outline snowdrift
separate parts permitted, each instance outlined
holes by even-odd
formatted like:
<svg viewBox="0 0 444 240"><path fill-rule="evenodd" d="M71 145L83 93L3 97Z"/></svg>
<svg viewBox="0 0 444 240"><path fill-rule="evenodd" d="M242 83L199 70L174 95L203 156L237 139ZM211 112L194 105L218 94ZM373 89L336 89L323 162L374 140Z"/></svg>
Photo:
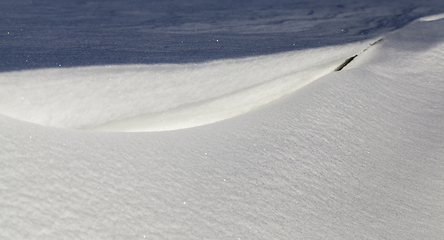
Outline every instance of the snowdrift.
<svg viewBox="0 0 444 240"><path fill-rule="evenodd" d="M77 128L107 131L157 131L181 129L203 125L223 120L242 114L278 99L333 71L348 58L357 54L370 46L376 40L369 40L363 43L351 44L343 46L329 47L258 57L234 60L225 60L200 64L127 65L105 66L19 71L0 74L0 113L18 119L52 127Z"/></svg>
<svg viewBox="0 0 444 240"><path fill-rule="evenodd" d="M341 71L326 74L339 63L362 50L363 43L330 48L327 58L320 57L325 49L307 50L298 63L292 62L300 52L256 58L185 66L134 66L92 67L84 69L39 70L30 72L0 73L1 97L0 114L0 236L4 239L143 239L320 239L438 239L444 235L444 182L443 178L444 162L444 20L436 17L417 21L395 32L384 36L384 40L356 58ZM305 70L300 64L307 64L325 75L292 93L247 113L219 122L181 130L159 132L125 133L98 132L70 129L90 124L94 125L150 109L169 110L181 104L201 102L240 91L243 97L257 97L246 89L282 78L271 89L287 83L296 69ZM177 79L184 75L198 78L196 85L182 87ZM145 82L143 78L148 70L156 81ZM189 99L200 88L203 92L199 99ZM77 112L88 117L77 121L72 115ZM208 78L208 68L218 72ZM89 77L99 77L98 82L89 81ZM155 99L155 105L148 108L151 99ZM306 83L314 79L312 71Z"/></svg>

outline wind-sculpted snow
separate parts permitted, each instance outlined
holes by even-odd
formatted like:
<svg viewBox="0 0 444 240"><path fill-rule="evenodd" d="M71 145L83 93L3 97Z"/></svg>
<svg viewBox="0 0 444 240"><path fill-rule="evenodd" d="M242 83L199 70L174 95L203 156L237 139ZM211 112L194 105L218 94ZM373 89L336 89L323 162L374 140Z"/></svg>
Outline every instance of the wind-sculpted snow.
<svg viewBox="0 0 444 240"><path fill-rule="evenodd" d="M444 216L444 123L444 19L433 17L434 21L417 21L392 33L384 35L384 40L355 58L340 71L330 73L288 95L255 110L224 121L197 127L172 131L133 133L94 132L43 126L0 115L0 239L442 239ZM109 114L110 102L130 111L137 107L124 104L139 101L149 83L140 82L134 65L115 68L95 67L3 73L1 83L2 99L17 105L13 108L3 103L2 109L26 115L25 109L39 111L53 109L52 117L63 116L76 106L101 105L95 115ZM201 80L191 90L205 83L208 69L221 70L231 87L218 85L220 79L207 84L217 86L204 96L223 96L259 84L272 83L275 77L292 76L295 53L240 60L215 62L194 66L153 66L139 71L149 70L159 80L168 80L169 85L151 85L164 94L167 88L177 92L181 83L165 76L191 75ZM319 50L307 50L306 70L318 66L320 54L311 54ZM330 53L342 57L342 51L358 46L332 47ZM157 100L164 110L182 101L172 100L167 104ZM102 103L88 101L104 94L110 98ZM92 75L106 77L95 82L81 80ZM102 89L99 81L112 81L109 89ZM230 81L231 77L242 74L245 81ZM49 80L46 85L37 79L52 79L65 83L59 84ZM137 84L128 84L124 79L134 79ZM357 53L353 52L341 60L338 64ZM119 76L120 80L113 82L113 76ZM224 70L234 68L234 74ZM125 88L117 92L123 82ZM93 111L83 113L91 117ZM63 94L64 100L57 102Z"/></svg>
<svg viewBox="0 0 444 240"><path fill-rule="evenodd" d="M368 47L372 41L334 47L330 47L242 59L217 61L200 64L173 65L132 65L47 69L13 72L0 74L0 113L18 119L47 126L71 128L83 128L110 131L157 131L178 129L198 126L219 121L242 114L278 99L335 70L344 60Z"/></svg>

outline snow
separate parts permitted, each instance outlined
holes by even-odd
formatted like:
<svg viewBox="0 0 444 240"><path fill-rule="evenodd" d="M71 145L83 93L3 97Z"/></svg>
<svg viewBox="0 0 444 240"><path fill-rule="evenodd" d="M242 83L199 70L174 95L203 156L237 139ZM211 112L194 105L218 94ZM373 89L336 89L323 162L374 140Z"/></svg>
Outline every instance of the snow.
<svg viewBox="0 0 444 240"><path fill-rule="evenodd" d="M418 20L422 21L433 21L438 20L444 18L444 14L437 14L435 15L434 15L423 17Z"/></svg>
<svg viewBox="0 0 444 240"><path fill-rule="evenodd" d="M172 130L197 126L215 122L236 116L266 104L290 93L328 73L333 72L344 60L368 47L373 40L368 40L364 42L339 46L297 51L287 53L233 60L223 60L197 64L123 65L45 69L11 72L0 74L0 113L18 119L52 127L84 128L111 131L155 131Z"/></svg>
<svg viewBox="0 0 444 240"><path fill-rule="evenodd" d="M444 234L444 121L444 20L435 17L433 21L417 21L384 36L383 40L358 56L341 71L328 73L307 85L244 114L210 124L173 131L145 132L102 132L72 129L85 123L92 124L116 119L123 115L141 114L145 107L137 108L152 101L145 91L151 88L139 82L143 73L159 73L156 83L167 79L172 87L159 86L161 95L173 90L172 95L154 102L163 109L169 109L184 101L170 98L189 86L179 86L174 80L177 75L199 76L196 86L191 86L193 92L199 87L208 94L199 96L205 100L235 92L246 98L254 96L244 89L256 84L272 82L275 77L289 76L300 67L291 61L303 55L309 69L321 69L315 60L340 63L367 47L369 42L323 48L238 60L223 60L194 65L119 66L52 69L1 73L0 138L0 237L4 239L139 239L320 239L440 239ZM113 76L125 80L128 75L136 85L127 84L118 96L119 87L110 85L110 92L98 92L106 80L113 80ZM69 116L75 106L87 119L78 121ZM238 67L232 74L247 80L241 84L226 71ZM92 77L104 77L98 82L83 80ZM231 86L216 83L233 79ZM205 79L212 81L206 86L201 86ZM46 112L54 117L44 119ZM142 68L140 76L137 67Z"/></svg>

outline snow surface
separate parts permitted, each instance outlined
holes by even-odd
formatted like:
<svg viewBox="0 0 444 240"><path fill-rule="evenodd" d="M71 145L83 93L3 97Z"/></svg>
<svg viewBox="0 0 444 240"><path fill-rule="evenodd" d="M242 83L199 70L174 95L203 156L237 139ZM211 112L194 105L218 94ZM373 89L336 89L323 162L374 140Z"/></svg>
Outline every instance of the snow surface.
<svg viewBox="0 0 444 240"><path fill-rule="evenodd" d="M429 16L423 17L418 20L422 21L433 21L438 20L444 18L444 13L442 14L438 14Z"/></svg>
<svg viewBox="0 0 444 240"><path fill-rule="evenodd" d="M169 0L157 1L135 0L128 1L118 0L79 0L69 1L47 0L30 1L26 0L1 0L0 8L0 71L46 68L125 64L198 63L214 60L247 57L355 42L377 37L404 26L414 20L426 16L444 12L444 0L347 0L325 1L287 0L253 0L231 1L209 0Z"/></svg>
<svg viewBox="0 0 444 240"><path fill-rule="evenodd" d="M51 127L51 119L40 122L41 117L27 116L27 112L52 111L53 116L66 114L71 106L66 105L69 99L85 109L102 100L119 102L117 95L93 95L96 85L83 82L72 84L73 74L81 78L79 69L43 70L1 73L2 99L0 122L0 237L6 239L319 239L440 239L444 234L444 20L435 17L434 21L416 21L399 30L383 36L384 40L361 54L340 72L330 73L288 95L248 113L212 124L174 131L131 133L114 133L69 129L79 122L59 121L58 128ZM164 72L167 76L185 73L207 76L206 67L222 70L217 80L225 81L222 65L230 66L231 61L222 61L193 66L148 66L144 70ZM255 68L257 63L286 64L301 52L240 60L236 66ZM43 87L37 79L46 75L62 80L70 87L61 103L46 100L57 97L62 85L48 80ZM303 51L323 59L347 49L369 45L364 43L333 47L322 56L322 49ZM217 86L217 95L242 89L258 83L254 75L246 86ZM279 72L263 78L261 83L293 71L291 67L272 68ZM106 67L88 67L81 69L87 77L91 74L102 74ZM129 75L138 74L133 65L115 68L127 68ZM19 101L42 96L41 103ZM76 94L83 91L88 101L80 102ZM165 110L175 104L159 100ZM142 98L144 89L139 92L136 85L136 97ZM17 104L9 110L7 102ZM172 81L174 91L181 89ZM126 106L137 113L136 106ZM86 111L90 122L94 116ZM124 92L124 99L133 97ZM101 119L115 119L113 115Z"/></svg>
<svg viewBox="0 0 444 240"><path fill-rule="evenodd" d="M56 127L97 129L104 131L155 131L172 130L197 126L215 122L239 115L271 102L333 71L346 59L357 54L369 46L373 39L365 42L334 47L327 47L244 59L226 60L197 64L124 65L45 69L4 73L0 75L0 113L18 119L44 125Z"/></svg>

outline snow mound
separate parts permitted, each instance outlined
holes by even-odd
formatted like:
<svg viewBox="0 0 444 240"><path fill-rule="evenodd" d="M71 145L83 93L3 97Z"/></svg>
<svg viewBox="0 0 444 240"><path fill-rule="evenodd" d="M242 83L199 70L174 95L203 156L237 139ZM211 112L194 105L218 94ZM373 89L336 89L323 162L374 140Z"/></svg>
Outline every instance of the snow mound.
<svg viewBox="0 0 444 240"><path fill-rule="evenodd" d="M372 40L366 42L265 56L242 59L217 61L199 64L176 65L172 64L158 65L122 65L32 70L4 73L0 74L0 113L18 119L51 127L92 129L103 131L158 131L180 129L203 125L227 119L250 111L278 99L335 70L344 60L368 47Z"/></svg>
<svg viewBox="0 0 444 240"><path fill-rule="evenodd" d="M384 37L384 41L355 59L341 71L329 74L282 98L240 116L204 126L173 131L133 133L115 133L71 130L37 125L0 115L0 239L7 239L441 239L444 234L444 180L444 123L444 20L417 22ZM26 72L30 78L8 78L22 73L2 74L2 86L34 97L41 96L42 103L54 105L55 113L62 114L64 109L48 99L60 88L77 107L79 98L91 99L90 95L100 90L91 79L82 82L81 72L75 69ZM139 100L146 88L138 92L139 85L123 84L138 93L124 92L110 96L128 101L133 96ZM118 76L133 76L137 71L131 67L126 75L122 65L114 75L112 67L108 76L99 67L96 77ZM47 78L68 79L65 85L51 82L45 85L31 84L44 73ZM282 70L295 63L284 60L264 73ZM15 95L1 88L0 98L7 99ZM82 69L86 78L98 69L93 67ZM193 71L192 64L181 69L177 66L178 72ZM22 95L18 95L17 105L26 109L26 104L19 101ZM41 103L29 101L31 111ZM158 71L169 71L172 77L176 73L156 66ZM233 89L221 86L215 91ZM306 62L314 61L309 54ZM107 108L97 108L108 114ZM77 76L73 82L72 73Z"/></svg>

